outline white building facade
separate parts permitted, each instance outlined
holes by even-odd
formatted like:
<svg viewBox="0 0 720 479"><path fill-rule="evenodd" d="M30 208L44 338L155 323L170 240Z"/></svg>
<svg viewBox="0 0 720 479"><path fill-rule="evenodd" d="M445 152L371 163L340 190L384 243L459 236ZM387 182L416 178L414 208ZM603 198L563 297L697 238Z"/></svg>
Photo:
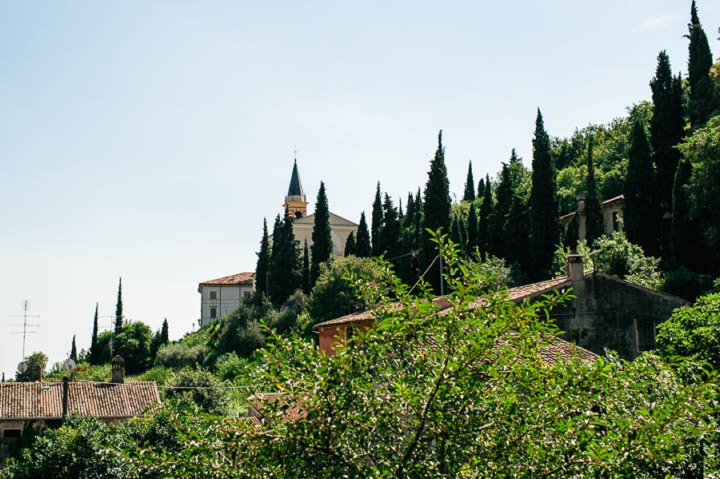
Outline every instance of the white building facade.
<svg viewBox="0 0 720 479"><path fill-rule="evenodd" d="M243 300L252 296L255 290L255 274L251 271L214 279L199 283L198 291L201 295L201 313L199 324L201 327L220 317L227 315L239 308Z"/></svg>

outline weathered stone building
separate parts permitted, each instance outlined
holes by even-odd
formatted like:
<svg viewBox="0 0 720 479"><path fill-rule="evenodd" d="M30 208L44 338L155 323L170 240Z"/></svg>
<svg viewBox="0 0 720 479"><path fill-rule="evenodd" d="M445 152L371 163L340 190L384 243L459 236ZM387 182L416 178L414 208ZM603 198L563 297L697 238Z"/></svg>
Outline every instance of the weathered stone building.
<svg viewBox="0 0 720 479"><path fill-rule="evenodd" d="M605 233L610 233L614 231L619 231L623 229L623 218L624 196L621 195L607 200L601 203L603 218L604 229ZM585 193L581 193L577 196L578 206L578 211L561 216L560 219L564 229L564 233L567 235L570 228L577 228L578 239L582 241L586 238Z"/></svg>
<svg viewBox="0 0 720 479"><path fill-rule="evenodd" d="M507 291L508 299L515 302L530 300L552 292L572 289L573 298L567 305L551 313L552 318L563 333L562 338L596 354L604 354L606 349L617 351L622 358L633 359L642 352L654 348L657 325L666 320L675 309L690 303L680 298L659 292L598 272L584 272L581 255L569 255L568 260L568 275L562 277L512 288ZM332 353L337 342L343 342L359 329L364 329L372 326L372 314L366 311L352 314L318 324L315 329L319 336L319 349ZM441 310L449 306L448 302L437 298L437 303ZM482 307L484 300L480 298L470 307Z"/></svg>

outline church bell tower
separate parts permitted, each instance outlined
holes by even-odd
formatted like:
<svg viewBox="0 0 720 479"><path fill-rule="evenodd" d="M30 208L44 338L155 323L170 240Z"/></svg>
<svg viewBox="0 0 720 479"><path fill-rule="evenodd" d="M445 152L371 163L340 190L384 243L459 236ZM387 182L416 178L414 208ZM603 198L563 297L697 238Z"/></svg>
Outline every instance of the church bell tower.
<svg viewBox="0 0 720 479"><path fill-rule="evenodd" d="M287 196L286 196L284 205L289 215L295 218L301 218L307 215L307 203L306 199L299 176L296 159L295 159Z"/></svg>

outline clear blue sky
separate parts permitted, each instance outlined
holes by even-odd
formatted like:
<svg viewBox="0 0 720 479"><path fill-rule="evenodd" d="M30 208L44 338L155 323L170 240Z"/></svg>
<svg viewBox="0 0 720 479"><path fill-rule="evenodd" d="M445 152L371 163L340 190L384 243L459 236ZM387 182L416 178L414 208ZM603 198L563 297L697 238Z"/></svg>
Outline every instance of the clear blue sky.
<svg viewBox="0 0 720 479"><path fill-rule="evenodd" d="M157 328L167 316L172 338L179 338L199 316L198 281L254 268L263 217L279 214L290 176L293 146L297 144L300 173L307 193L313 199L321 180L326 182L331 210L357 222L361 210L369 210L377 180L396 198L424 184L438 129L444 129L452 191L460 195L469 158L477 175L494 174L515 146L528 164L535 109L541 107L551 135L566 136L575 128L621 116L629 104L648 98L657 52L667 48L675 71L687 69L686 27L690 1L667 0L605 1L410 2L50 1L0 1L0 229L0 370L11 375L22 354L19 336L10 335L26 298L42 327L29 339L28 351L44 350L53 362L65 359L74 333L81 348L88 348L96 300L106 327L114 310L118 277L123 276L126 315ZM700 16L717 55L720 1L699 0Z"/></svg>

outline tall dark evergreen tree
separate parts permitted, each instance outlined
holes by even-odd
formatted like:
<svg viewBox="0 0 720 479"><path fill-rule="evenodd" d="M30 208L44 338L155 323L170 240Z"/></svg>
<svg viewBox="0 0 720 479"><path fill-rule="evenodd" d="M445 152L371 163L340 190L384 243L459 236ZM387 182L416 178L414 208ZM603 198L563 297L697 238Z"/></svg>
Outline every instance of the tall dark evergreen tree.
<svg viewBox="0 0 720 479"><path fill-rule="evenodd" d="M258 260L257 258L255 281L255 287L257 296L260 297L268 294L268 286L269 280L268 276L270 261L270 246L266 219L264 217L263 224L263 233L260 246L260 250L257 254Z"/></svg>
<svg viewBox="0 0 720 479"><path fill-rule="evenodd" d="M511 154L510 161L510 166L503 163L495 191L495 196L496 200L492 215L490 219L490 228L488 249L490 254L497 257L506 257L506 245L504 233L515 187L512 180L512 175L510 169L521 162L513 147Z"/></svg>
<svg viewBox="0 0 720 479"><path fill-rule="evenodd" d="M310 270L309 250L307 242L307 239L305 239L304 244L302 260L301 281L301 287L303 291L306 295L309 295L311 291Z"/></svg>
<svg viewBox="0 0 720 479"><path fill-rule="evenodd" d="M361 257L369 257L371 253L370 233L369 233L364 211L361 214L356 242L356 247L355 252L356 256Z"/></svg>
<svg viewBox="0 0 720 479"><path fill-rule="evenodd" d="M472 163L470 160L468 167L468 171L466 179L465 188L464 190L463 201L474 201L475 197L475 187L472 169Z"/></svg>
<svg viewBox="0 0 720 479"><path fill-rule="evenodd" d="M372 256L379 256L382 254L380 242L381 243L380 237L383 221L383 215L382 196L380 186L380 181L377 185L375 197L372 207L371 222L372 248Z"/></svg>
<svg viewBox="0 0 720 479"><path fill-rule="evenodd" d="M89 356L89 360L90 364L95 365L100 364L101 352L98 343L99 326L98 323L98 304L97 302L94 315L93 328L90 347Z"/></svg>
<svg viewBox="0 0 720 479"><path fill-rule="evenodd" d="M672 212L672 192L675 174L680 155L679 150L675 147L682 140L684 132L684 123L682 105L682 90L680 78L673 78L669 58L666 52L662 51L658 56L658 62L655 76L650 83L654 106L654 110L650 126L650 137L657 174L657 191L656 200L660 206L661 214Z"/></svg>
<svg viewBox="0 0 720 479"><path fill-rule="evenodd" d="M674 186L674 190L672 226L672 240L675 259L682 265L692 269L697 269L699 265L697 258L699 245L703 243L697 239L697 225L690 215L691 202L686 188L690 180L692 169L692 164L687 159L681 159L676 174Z"/></svg>
<svg viewBox="0 0 720 479"><path fill-rule="evenodd" d="M431 162L424 194L422 226L422 265L426 268L433 264L427 274L426 278L436 292L440 292L441 279L439 262L433 262L438 253L437 245L433 243L427 230L435 231L441 228L443 233L448 234L450 223L451 201L449 189L449 182L444 157L445 152L442 142L442 130L438 136L438 146L434 157Z"/></svg>
<svg viewBox="0 0 720 479"><path fill-rule="evenodd" d="M162 345L170 343L169 342L169 326L166 318L164 318L164 320L162 324L160 335L160 341Z"/></svg>
<svg viewBox="0 0 720 479"><path fill-rule="evenodd" d="M329 220L329 207L325 187L323 182L321 182L316 204L314 219L314 225L312 235L311 258L311 288L315 284L320 273L320 265L329 260L333 257L333 245Z"/></svg>
<svg viewBox="0 0 720 479"><path fill-rule="evenodd" d="M276 219L273 234L273 245L271 255L269 278L269 291L271 300L275 306L281 306L295 291L300 285L300 273L299 269L300 263L299 253L292 226L292 219L286 212L282 220L278 215Z"/></svg>
<svg viewBox="0 0 720 479"><path fill-rule="evenodd" d="M400 248L401 246L401 224L399 219L398 212L387 192L384 197L383 210L383 223L380 236L380 245L381 253L388 259L395 258L401 254Z"/></svg>
<svg viewBox="0 0 720 479"><path fill-rule="evenodd" d="M467 223L467 233L466 252L468 255L472 255L480 245L479 240L479 225L474 202L471 202L469 208Z"/></svg>
<svg viewBox="0 0 720 479"><path fill-rule="evenodd" d="M516 280L521 283L525 282L528 272L533 266L532 256L534 255L534 245L531 238L531 212L528 201L519 194L514 194L511 201L511 206L509 211L506 225L507 251L506 259L509 265L516 265L515 269L519 268L521 274L516 273Z"/></svg>
<svg viewBox="0 0 720 479"><path fill-rule="evenodd" d="M115 334L119 334L122 331L124 323L123 305L122 296L122 280L120 277L117 297L115 318L114 329Z"/></svg>
<svg viewBox="0 0 720 479"><path fill-rule="evenodd" d="M596 183L593 159L593 149L594 137L591 135L589 139L587 154L587 166L588 170L587 183L587 192L585 200L585 214L586 234L585 239L590 246L600 237L604 234L604 224L602 208L597 188Z"/></svg>
<svg viewBox="0 0 720 479"><path fill-rule="evenodd" d="M530 203L533 261L529 274L531 280L538 280L550 277L554 254L560 238L559 211L556 188L555 170L551 154L549 136L545 130L542 114L538 108L533 144L532 183L530 197Z"/></svg>
<svg viewBox="0 0 720 479"><path fill-rule="evenodd" d="M484 193L480 211L478 241L478 245L484 258L487 254L489 249L491 226L490 228L490 219L492 215L492 184L488 175L486 175Z"/></svg>
<svg viewBox="0 0 720 479"><path fill-rule="evenodd" d="M344 252L346 257L349 256L354 256L355 254L356 245L356 241L354 232L351 231L346 240Z"/></svg>
<svg viewBox="0 0 720 479"><path fill-rule="evenodd" d="M658 242L659 209L656 202L655 175L653 168L651 154L644 127L639 121L634 121L628 155L629 161L624 190L625 203L624 208L624 228L629 241L642 247L646 254L654 255L659 251Z"/></svg>
<svg viewBox="0 0 720 479"><path fill-rule="evenodd" d="M77 347L76 344L76 337L77 336L73 335L70 354L69 358L76 362L78 361Z"/></svg>
<svg viewBox="0 0 720 479"><path fill-rule="evenodd" d="M484 196L485 188L485 179L481 178L478 183L478 186L476 194L476 198L480 198L481 200Z"/></svg>
<svg viewBox="0 0 720 479"><path fill-rule="evenodd" d="M463 223L457 215L451 221L449 235L450 240L462 250L466 249L467 245L465 229L463 227Z"/></svg>
<svg viewBox="0 0 720 479"><path fill-rule="evenodd" d="M688 81L690 89L689 96L689 114L691 122L693 128L698 128L703 126L718 107L718 94L708 72L714 63L707 36L699 20L696 4L693 0L691 8L691 21L689 25L689 32L687 36L689 40Z"/></svg>

